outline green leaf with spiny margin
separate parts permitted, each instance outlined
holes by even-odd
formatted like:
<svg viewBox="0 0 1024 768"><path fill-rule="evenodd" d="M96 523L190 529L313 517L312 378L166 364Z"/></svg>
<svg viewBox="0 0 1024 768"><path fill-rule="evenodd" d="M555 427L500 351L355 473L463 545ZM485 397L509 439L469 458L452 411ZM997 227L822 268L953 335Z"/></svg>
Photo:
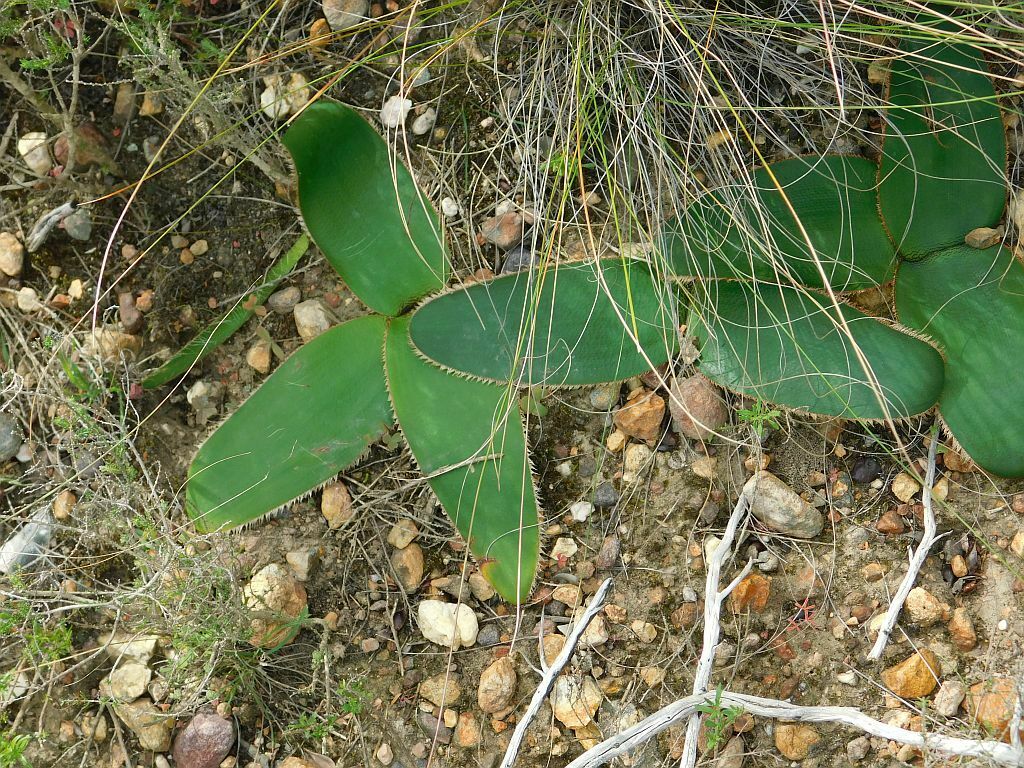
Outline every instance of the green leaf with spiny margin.
<svg viewBox="0 0 1024 768"><path fill-rule="evenodd" d="M435 494L479 561L482 573L504 599L517 604L529 596L537 569L539 554L538 509L516 392L507 387L468 379L443 371L420 358L409 343L409 316L391 319L387 335L386 368L391 395L398 421L421 471L428 477Z"/></svg>
<svg viewBox="0 0 1024 768"><path fill-rule="evenodd" d="M888 119L880 169L879 198L882 217L900 253L909 258L919 258L935 250L962 243L966 234L977 227L995 226L1004 211L1007 185L1005 171L1007 155L1004 130L994 90L982 52L966 44L931 39L905 39L900 47L908 54L894 59L891 66ZM946 23L942 28L947 33L956 29Z"/></svg>
<svg viewBox="0 0 1024 768"><path fill-rule="evenodd" d="M619 380L643 373L671 358L678 344L673 304L662 280L656 279L645 262L617 258L591 262L566 263L503 276L432 298L414 312L411 329L412 342L423 355L442 366L488 380L526 385L571 386Z"/></svg>
<svg viewBox="0 0 1024 768"><path fill-rule="evenodd" d="M1024 378L1020 374L1024 357L1024 267L1008 249L999 246L979 251L958 245L916 262L906 262L900 267L896 288L897 311L901 322L933 339L944 353L946 362L945 384L939 404L940 414L955 439L979 466L999 476L1024 477Z"/></svg>
<svg viewBox="0 0 1024 768"><path fill-rule="evenodd" d="M802 157L785 160L753 172L752 186L738 182L735 189L727 188L705 194L688 207L681 218L666 225L664 247L671 270L680 277L751 279L844 291L860 290L892 280L895 267L894 248L881 222L877 202L877 166L865 158L834 155Z"/></svg>
<svg viewBox="0 0 1024 768"><path fill-rule="evenodd" d="M186 509L201 531L235 526L250 522L313 490L356 461L394 423L385 385L382 355L386 320L373 314L353 320L329 330L303 346L289 358L201 446L189 470L186 497Z"/></svg>
<svg viewBox="0 0 1024 768"><path fill-rule="evenodd" d="M931 346L841 303L839 313L828 297L787 287L712 280L706 284L707 295L694 303L688 330L696 337L700 352L699 371L729 390L760 400L821 415L860 419L898 418L921 413L936 404L943 385L942 356ZM875 386L855 352L858 347L876 380Z"/></svg>
<svg viewBox="0 0 1024 768"><path fill-rule="evenodd" d="M145 388L157 387L184 373L223 343L253 315L255 307L265 302L279 283L291 270L308 249L309 238L303 234L290 249L272 266L261 285L221 319L204 327L192 340L156 370L143 379L142 384Z"/></svg>
<svg viewBox="0 0 1024 768"><path fill-rule="evenodd" d="M339 104L322 100L309 106L286 132L282 140L292 156L297 170L299 207L312 238L347 285L370 309L393 316L424 296L445 286L450 266L442 244L442 231L438 217L404 166L398 162L377 132L356 112Z"/></svg>

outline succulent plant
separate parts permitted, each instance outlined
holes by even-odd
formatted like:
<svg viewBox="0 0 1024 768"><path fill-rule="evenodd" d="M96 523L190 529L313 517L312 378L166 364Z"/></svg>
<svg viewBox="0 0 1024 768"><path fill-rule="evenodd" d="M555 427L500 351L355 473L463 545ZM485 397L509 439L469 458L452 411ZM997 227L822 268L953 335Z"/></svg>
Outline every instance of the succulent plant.
<svg viewBox="0 0 1024 768"><path fill-rule="evenodd" d="M729 390L779 407L853 419L889 419L921 414L937 405L954 438L981 466L999 474L1024 476L1024 391L1012 368L1024 357L1024 271L1003 247L975 250L962 245L968 231L997 224L1005 204L1005 145L995 93L979 53L961 43L909 43L892 67L887 132L879 164L858 156L794 157L754 172L754 197L734 210L724 189L706 193L663 230L660 259L610 258L584 262L543 262L525 271L446 290L450 274L442 224L405 169L371 127L350 109L324 100L307 108L284 136L297 170L299 203L308 231L333 267L372 313L333 328L299 349L201 446L189 471L186 508L201 528L231 527L258 519L327 482L357 460L398 422L417 464L498 593L514 603L529 595L539 560L539 516L517 387L575 386L625 379L672 359L678 350L679 306L689 306L685 324L700 346L699 371ZM885 284L893 279L900 324L859 311L847 301L848 293Z"/></svg>

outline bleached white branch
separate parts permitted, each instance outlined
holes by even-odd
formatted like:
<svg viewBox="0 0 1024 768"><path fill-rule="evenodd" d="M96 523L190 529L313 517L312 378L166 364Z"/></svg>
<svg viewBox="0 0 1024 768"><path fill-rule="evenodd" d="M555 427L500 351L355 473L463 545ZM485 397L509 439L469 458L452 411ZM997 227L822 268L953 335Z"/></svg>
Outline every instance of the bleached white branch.
<svg viewBox="0 0 1024 768"><path fill-rule="evenodd" d="M599 588L581 617L575 624L562 649L553 663L546 669L526 711L514 730L502 761L499 768L511 768L516 759L527 729L537 713L554 684L557 677L568 663L583 633L591 621L601 609L611 583L611 579L606 579ZM541 648L541 658L543 666L543 652Z"/></svg>
<svg viewBox="0 0 1024 768"><path fill-rule="evenodd" d="M1010 744L991 740L976 740L907 730L873 719L852 707L803 706L777 700L722 690L720 703L725 706L736 706L753 715L782 720L824 723L840 723L856 728L869 735L951 755L982 757L1007 766L1024 766L1024 751ZM696 713L698 705L716 700L717 692L705 692L687 697L671 704L621 733L602 742L572 761L566 768L596 768L630 752L648 741L664 730Z"/></svg>
<svg viewBox="0 0 1024 768"><path fill-rule="evenodd" d="M749 572L753 562L748 563L741 574L734 579L724 590L719 590L722 566L730 554L737 530L746 513L749 501L745 494L741 493L728 522L720 542L707 563L705 595L703 641L702 648L695 672L693 687L693 695L705 694L710 680L715 652L719 640L721 605L728 595ZM693 768L696 761L700 715L695 710L688 720L680 768Z"/></svg>
<svg viewBox="0 0 1024 768"><path fill-rule="evenodd" d="M932 489L935 477L937 449L939 440L937 434L932 437L922 496L924 511L924 530L922 539L910 559L908 570L892 600L874 645L867 657L870 661L880 659L907 597L914 586L919 572L935 540L936 523L932 502Z"/></svg>

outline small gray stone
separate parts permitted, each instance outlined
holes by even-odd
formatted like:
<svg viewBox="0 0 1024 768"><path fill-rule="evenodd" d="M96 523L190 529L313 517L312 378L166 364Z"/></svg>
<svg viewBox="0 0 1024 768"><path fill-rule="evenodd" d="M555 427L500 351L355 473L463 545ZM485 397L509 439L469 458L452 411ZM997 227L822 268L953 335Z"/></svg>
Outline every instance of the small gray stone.
<svg viewBox="0 0 1024 768"><path fill-rule="evenodd" d="M368 16L369 8L369 0L323 0L322 7L324 16L331 30L337 32L353 26L359 23Z"/></svg>
<svg viewBox="0 0 1024 768"><path fill-rule="evenodd" d="M15 457L23 441L21 429L16 419L11 415L7 413L0 413L0 463L4 463Z"/></svg>
<svg viewBox="0 0 1024 768"><path fill-rule="evenodd" d="M292 311L301 299L301 290L295 286L289 286L275 292L267 299L266 306L272 311L280 313L286 313Z"/></svg>
<svg viewBox="0 0 1024 768"><path fill-rule="evenodd" d="M68 235L72 238L79 241L85 241L89 240L92 230L92 223L91 216L88 210L84 208L78 208L73 213L63 220L63 226Z"/></svg>
<svg viewBox="0 0 1024 768"><path fill-rule="evenodd" d="M175 768L217 768L230 752L235 742L235 730L233 722L214 713L201 713L195 715L188 724L178 735L174 741L173 754Z"/></svg>
<svg viewBox="0 0 1024 768"><path fill-rule="evenodd" d="M599 484L595 492L593 503L596 508L603 509L614 507L619 498L619 494L610 482L604 482Z"/></svg>
<svg viewBox="0 0 1024 768"><path fill-rule="evenodd" d="M871 747L869 738L865 736L860 736L849 742L846 746L846 751L848 759L852 762L859 762L867 757Z"/></svg>
<svg viewBox="0 0 1024 768"><path fill-rule="evenodd" d="M933 705L937 714L946 717L952 717L956 715L966 695L966 689L962 682L950 679L942 682L939 690L934 697Z"/></svg>
<svg viewBox="0 0 1024 768"><path fill-rule="evenodd" d="M751 514L773 531L799 538L813 538L821 532L824 526L824 517L780 479L766 470L761 470L753 475L743 488L743 492L750 501Z"/></svg>
<svg viewBox="0 0 1024 768"><path fill-rule="evenodd" d="M482 628L479 632L477 640L478 644L482 646L489 646L497 644L500 640L500 636L498 628L492 624L488 624Z"/></svg>
<svg viewBox="0 0 1024 768"><path fill-rule="evenodd" d="M592 389L589 395L591 406L598 411L608 411L615 406L618 401L621 388L621 382L611 382L597 385Z"/></svg>
<svg viewBox="0 0 1024 768"><path fill-rule="evenodd" d="M500 274L508 274L528 270L534 262L534 253L530 247L526 245L520 244L510 249L506 254L500 270ZM615 385L617 391L619 385L617 382Z"/></svg>

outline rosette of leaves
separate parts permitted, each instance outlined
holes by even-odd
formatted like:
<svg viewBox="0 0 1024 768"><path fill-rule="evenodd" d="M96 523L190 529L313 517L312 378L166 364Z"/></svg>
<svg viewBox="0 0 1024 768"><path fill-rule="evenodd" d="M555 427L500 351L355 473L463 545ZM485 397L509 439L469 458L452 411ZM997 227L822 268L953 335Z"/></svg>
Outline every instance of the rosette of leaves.
<svg viewBox="0 0 1024 768"><path fill-rule="evenodd" d="M517 603L530 593L539 559L538 507L516 387L508 385L515 358L540 381L615 380L648 370L650 358L667 359L675 335L650 323L661 315L658 282L644 263L619 259L497 279L488 293L486 311L500 311L508 338L482 352L504 384L481 380L427 362L409 342L410 311L422 298L443 289L451 274L440 221L411 178L372 127L351 109L324 101L308 107L283 137L297 171L299 205L308 231L336 272L372 312L328 330L292 354L201 446L189 470L185 506L199 529L231 528L259 519L320 487L363 456L372 444L397 425L432 489L478 561L482 572L504 599ZM448 353L457 357L465 338L458 327L441 326ZM622 316L646 317L625 329Z"/></svg>
<svg viewBox="0 0 1024 768"><path fill-rule="evenodd" d="M923 413L935 407L955 441L983 468L1006 477L1024 475L1024 382L1013 370L1024 357L1024 274L1021 263L1002 247L977 250L963 245L969 232L998 224L1006 205L1005 138L995 92L981 52L946 35L906 39L892 64L888 88L887 130L879 163L863 157L829 155L788 159L753 172L752 182L706 193L663 230L662 253L690 305L686 323L700 348L699 371L728 390L791 410L861 420L896 419ZM412 342L428 359L444 366L496 381L537 381L524 357L508 342L524 313L519 298L509 302L500 280L429 300L412 318ZM541 383L590 384L592 370L582 360L595 353L597 346L559 344L557 324L539 320L555 357L537 366ZM898 321L869 315L847 302L850 294L894 281ZM627 317L635 329L667 327L662 315L638 312ZM452 349L447 340L456 333L462 342Z"/></svg>

